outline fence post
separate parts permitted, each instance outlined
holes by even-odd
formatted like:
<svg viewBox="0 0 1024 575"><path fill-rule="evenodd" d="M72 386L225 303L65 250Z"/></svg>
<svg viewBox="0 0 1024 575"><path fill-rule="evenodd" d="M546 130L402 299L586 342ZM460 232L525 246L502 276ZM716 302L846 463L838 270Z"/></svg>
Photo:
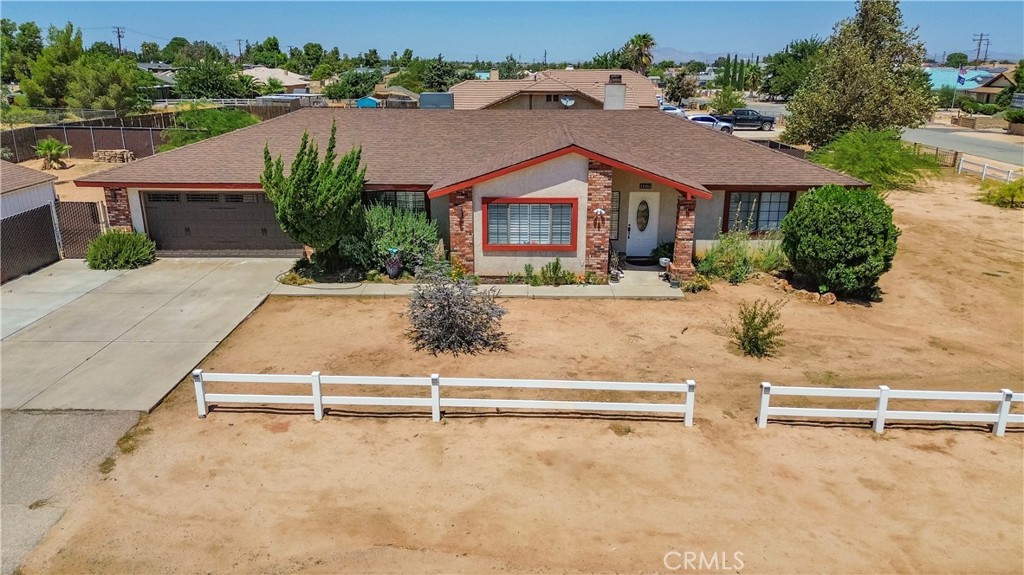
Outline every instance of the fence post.
<svg viewBox="0 0 1024 575"><path fill-rule="evenodd" d="M696 384L694 380L686 380L687 388L685 403L686 411L684 417L684 423L685 427L692 427L695 401L695 388Z"/></svg>
<svg viewBox="0 0 1024 575"><path fill-rule="evenodd" d="M761 382L761 394L759 414L757 419L758 427L762 429L766 428L767 422L767 413L769 406L771 390L771 384L767 382Z"/></svg>
<svg viewBox="0 0 1024 575"><path fill-rule="evenodd" d="M68 139L66 125L62 126L62 127L64 138L64 144L68 145ZM66 151L66 155L70 160L70 149L68 149L67 153Z"/></svg>
<svg viewBox="0 0 1024 575"><path fill-rule="evenodd" d="M149 132L150 136L151 144L151 155L155 155L155 145L154 134L154 130L151 129Z"/></svg>
<svg viewBox="0 0 1024 575"><path fill-rule="evenodd" d="M964 160L963 156L961 156L957 164L957 174L961 174L963 170L963 166Z"/></svg>
<svg viewBox="0 0 1024 575"><path fill-rule="evenodd" d="M197 369L192 372L194 382L196 397L199 418L205 418L208 412L207 402L205 396L205 388L202 369Z"/></svg>
<svg viewBox="0 0 1024 575"><path fill-rule="evenodd" d="M324 415L321 390L321 372L315 370L311 375L313 405L314 409L314 416L316 421L321 421Z"/></svg>
<svg viewBox="0 0 1024 575"><path fill-rule="evenodd" d="M431 398L432 420L437 423L441 418L440 403L439 374L431 374Z"/></svg>
<svg viewBox="0 0 1024 575"><path fill-rule="evenodd" d="M1011 172L1010 170L1006 170L1006 176L1005 180L1006 182L1010 182L1011 180Z"/></svg>
<svg viewBox="0 0 1024 575"><path fill-rule="evenodd" d="M122 149L126 149L126 143L124 129L123 124L120 129L120 132L122 140Z"/></svg>
<svg viewBox="0 0 1024 575"><path fill-rule="evenodd" d="M988 163L984 163L983 166L981 174L981 179L982 183L984 181L987 174L988 167Z"/></svg>
<svg viewBox="0 0 1024 575"><path fill-rule="evenodd" d="M1003 388L1001 391L1003 398L999 404L997 421L993 427L993 433L997 436L1002 436L1004 435L1012 400L1013 393L1011 390Z"/></svg>
<svg viewBox="0 0 1024 575"><path fill-rule="evenodd" d="M91 141L92 151L94 152L96 151L96 147L94 134L94 130L92 126L89 126L90 137Z"/></svg>
<svg viewBox="0 0 1024 575"><path fill-rule="evenodd" d="M880 393L877 405L877 413L873 428L875 432L880 434L884 432L885 419L890 388L884 385L879 386Z"/></svg>

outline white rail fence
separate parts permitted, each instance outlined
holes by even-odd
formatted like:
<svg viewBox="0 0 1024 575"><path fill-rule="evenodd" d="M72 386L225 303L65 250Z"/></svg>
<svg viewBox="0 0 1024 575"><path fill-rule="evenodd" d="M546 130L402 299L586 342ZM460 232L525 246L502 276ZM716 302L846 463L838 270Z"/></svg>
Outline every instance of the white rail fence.
<svg viewBox="0 0 1024 575"><path fill-rule="evenodd" d="M1002 169L991 166L985 163L974 162L961 158L957 166L957 173L960 174L966 172L974 175L978 175L983 182L987 178L1007 182L1013 181L1024 176L1021 171L1015 171Z"/></svg>
<svg viewBox="0 0 1024 575"><path fill-rule="evenodd" d="M766 428L769 417L788 417L834 419L858 419L874 421L873 429L877 433L883 433L886 420L930 421L964 423L992 423L992 433L1003 437L1008 423L1024 423L1024 414L1010 413L1011 403L1024 401L1024 393L1015 393L1006 388L998 392L967 392L949 391L895 390L883 385L876 389L802 387L786 386L776 386L765 382L761 384L760 407L757 420L759 428ZM999 403L995 413L975 412L944 412L888 409L888 400L933 400ZM788 396L873 399L877 401L875 409L854 409L783 407L770 405L772 396Z"/></svg>
<svg viewBox="0 0 1024 575"><path fill-rule="evenodd" d="M441 378L437 373L427 377L339 376L314 372L308 375L209 373L197 368L193 374L198 413L201 418L209 413L209 404L286 404L312 405L315 420L322 420L325 406L367 406L430 407L433 421L440 421L444 408L489 408L579 411L659 412L683 415L685 427L692 427L695 399L695 382L689 379L684 383L658 383L460 378ZM583 390L641 392L682 393L681 403L661 403L468 398L462 397L442 397L442 388L491 388ZM324 385L365 386L397 386L429 388L429 396L412 397L323 395ZM299 395L225 393L208 392L205 386L210 383L255 384L278 384L310 387L310 393Z"/></svg>

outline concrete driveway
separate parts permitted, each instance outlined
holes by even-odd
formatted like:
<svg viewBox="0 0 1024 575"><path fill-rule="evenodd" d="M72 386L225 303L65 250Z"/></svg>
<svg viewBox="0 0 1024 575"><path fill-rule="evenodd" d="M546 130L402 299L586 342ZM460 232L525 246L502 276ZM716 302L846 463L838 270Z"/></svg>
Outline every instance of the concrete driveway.
<svg viewBox="0 0 1024 575"><path fill-rule="evenodd" d="M0 404L3 409L31 409L150 410L258 305L277 284L276 276L290 267L290 259L183 259L162 259L148 267L124 272L100 272L88 269L82 260L65 260L4 285L0 299L3 327Z"/></svg>

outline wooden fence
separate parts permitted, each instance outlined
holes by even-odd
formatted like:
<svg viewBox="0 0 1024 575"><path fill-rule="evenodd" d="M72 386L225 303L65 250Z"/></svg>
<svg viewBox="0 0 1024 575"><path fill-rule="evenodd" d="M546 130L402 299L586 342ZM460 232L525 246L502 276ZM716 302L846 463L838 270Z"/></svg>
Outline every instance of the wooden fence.
<svg viewBox="0 0 1024 575"><path fill-rule="evenodd" d="M457 378L441 378L437 373L428 377L326 376L316 372L306 375L288 375L209 373L197 368L193 374L198 413L201 418L208 414L210 403L284 404L312 405L315 419L322 420L325 406L369 406L430 407L433 421L440 421L444 408L474 408L529 409L568 411L605 411L673 413L683 415L686 428L692 426L695 398L695 382L689 379L684 383L641 383L581 381ZM588 390L634 392L680 393L682 401L678 403L652 403L596 401L569 401L518 399L496 399L457 397L442 397L442 388L482 388ZM324 385L359 386L396 386L429 389L430 394L413 397L391 397L324 395L322 389ZM211 393L205 387L211 383L258 384L277 384L308 387L310 394L259 394Z"/></svg>
<svg viewBox="0 0 1024 575"><path fill-rule="evenodd" d="M886 421L891 420L984 423L992 424L992 433L1003 437L1008 423L1024 423L1024 414L1010 412L1011 404L1024 402L1024 393L1015 393L1006 388L998 392L973 392L914 390L895 390L883 385L876 389L775 386L766 382L761 384L760 408L757 420L759 428L766 428L769 417L791 417L821 419L855 419L870 420L874 422L873 428L876 433L883 433ZM907 410L893 410L888 407L889 400L939 400L963 402L989 402L998 404L995 412L946 412ZM872 399L877 401L874 409L848 409L826 408L784 407L770 405L772 396L786 396Z"/></svg>
<svg viewBox="0 0 1024 575"><path fill-rule="evenodd" d="M805 150L779 142L775 140L763 139L752 139L751 142L779 151L800 159L804 159L806 155Z"/></svg>

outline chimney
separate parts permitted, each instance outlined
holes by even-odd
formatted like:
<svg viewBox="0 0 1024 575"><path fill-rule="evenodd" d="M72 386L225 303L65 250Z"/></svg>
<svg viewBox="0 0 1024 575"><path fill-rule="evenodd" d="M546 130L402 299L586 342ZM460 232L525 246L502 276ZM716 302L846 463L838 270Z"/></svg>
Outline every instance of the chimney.
<svg viewBox="0 0 1024 575"><path fill-rule="evenodd" d="M496 68L491 68L489 74L489 80L498 80L500 79L499 70Z"/></svg>
<svg viewBox="0 0 1024 575"><path fill-rule="evenodd" d="M609 78L608 82L605 86L605 95L603 108L606 110L618 110L625 109L626 91L626 86L622 82L621 74L611 74Z"/></svg>

